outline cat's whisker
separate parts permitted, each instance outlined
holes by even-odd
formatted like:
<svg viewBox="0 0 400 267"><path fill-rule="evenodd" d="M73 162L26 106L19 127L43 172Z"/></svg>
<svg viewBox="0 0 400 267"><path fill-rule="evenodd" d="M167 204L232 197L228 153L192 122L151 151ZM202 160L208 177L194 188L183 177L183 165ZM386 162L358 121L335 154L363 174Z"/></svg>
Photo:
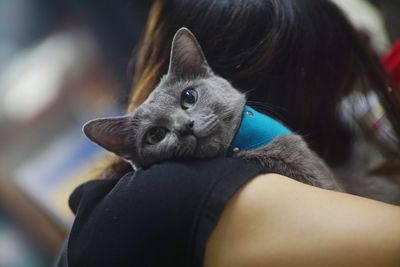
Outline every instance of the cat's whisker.
<svg viewBox="0 0 400 267"><path fill-rule="evenodd" d="M248 90L242 93L245 95L246 95L256 90L258 88L252 88Z"/></svg>
<svg viewBox="0 0 400 267"><path fill-rule="evenodd" d="M228 110L229 111L226 111L221 114L220 114L219 118L220 116L220 120L225 120L231 117L232 117L232 112Z"/></svg>
<svg viewBox="0 0 400 267"><path fill-rule="evenodd" d="M263 102L253 101L247 101L247 105L248 104L257 110L265 114L270 115L278 119L283 119L284 116L282 115L285 113L285 109Z"/></svg>

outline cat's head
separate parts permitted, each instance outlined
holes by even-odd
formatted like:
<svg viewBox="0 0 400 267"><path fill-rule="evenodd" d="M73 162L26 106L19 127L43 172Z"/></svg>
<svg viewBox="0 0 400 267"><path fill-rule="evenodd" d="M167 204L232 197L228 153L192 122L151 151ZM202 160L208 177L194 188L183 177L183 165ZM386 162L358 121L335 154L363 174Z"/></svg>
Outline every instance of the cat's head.
<svg viewBox="0 0 400 267"><path fill-rule="evenodd" d="M201 49L196 39L188 29L182 28L174 35L168 72L149 96L147 100L131 113L124 116L109 118L101 118L90 121L84 125L84 131L88 138L106 149L130 161L136 166L147 166L166 159L177 158L200 158L220 156L225 153L231 141L240 122L242 110L245 103L245 96L237 90L233 88L229 82L213 73L207 62Z"/></svg>

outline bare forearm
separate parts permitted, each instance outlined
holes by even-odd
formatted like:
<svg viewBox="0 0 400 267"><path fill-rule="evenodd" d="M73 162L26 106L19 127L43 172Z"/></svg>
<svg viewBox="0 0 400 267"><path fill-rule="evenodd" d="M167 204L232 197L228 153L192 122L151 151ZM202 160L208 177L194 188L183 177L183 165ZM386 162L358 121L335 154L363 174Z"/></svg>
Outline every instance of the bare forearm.
<svg viewBox="0 0 400 267"><path fill-rule="evenodd" d="M340 266L400 266L400 208L374 201L345 194L328 191L304 185L282 176L271 174L257 177L245 186L231 200L226 207L219 223L208 243L205 259L206 266Z"/></svg>

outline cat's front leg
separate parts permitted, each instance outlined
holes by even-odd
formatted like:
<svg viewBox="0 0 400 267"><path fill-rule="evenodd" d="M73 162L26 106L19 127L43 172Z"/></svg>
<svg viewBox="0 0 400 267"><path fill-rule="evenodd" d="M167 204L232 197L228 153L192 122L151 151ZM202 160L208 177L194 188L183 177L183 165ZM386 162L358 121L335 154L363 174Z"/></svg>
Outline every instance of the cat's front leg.
<svg viewBox="0 0 400 267"><path fill-rule="evenodd" d="M304 183L319 187L338 191L342 191L334 176L329 168L321 158L312 151L309 148L301 136L292 134L294 135L284 135L276 138L267 145L253 150L239 152L237 156L246 160L255 161L268 170L294 179Z"/></svg>

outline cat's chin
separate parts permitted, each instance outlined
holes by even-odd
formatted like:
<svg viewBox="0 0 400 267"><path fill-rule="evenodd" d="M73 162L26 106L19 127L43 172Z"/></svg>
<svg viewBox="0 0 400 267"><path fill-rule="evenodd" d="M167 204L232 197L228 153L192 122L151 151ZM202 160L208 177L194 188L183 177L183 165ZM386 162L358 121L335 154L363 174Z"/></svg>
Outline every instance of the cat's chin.
<svg viewBox="0 0 400 267"><path fill-rule="evenodd" d="M210 158L223 155L224 153L223 146L221 145L221 141L218 141L218 138L212 137L213 136L210 136L202 138L197 138L197 145L193 156L197 158Z"/></svg>
<svg viewBox="0 0 400 267"><path fill-rule="evenodd" d="M175 150L175 158L210 158L218 156L221 154L221 143L216 141L216 137L212 138L212 136L200 137L192 135L188 135L180 138L179 143ZM214 142L210 142L210 140L214 140Z"/></svg>
<svg viewBox="0 0 400 267"><path fill-rule="evenodd" d="M194 156L197 146L197 138L193 135L189 135L184 137L183 137L179 140L179 144L176 148L175 152L175 156L179 158L190 157Z"/></svg>

